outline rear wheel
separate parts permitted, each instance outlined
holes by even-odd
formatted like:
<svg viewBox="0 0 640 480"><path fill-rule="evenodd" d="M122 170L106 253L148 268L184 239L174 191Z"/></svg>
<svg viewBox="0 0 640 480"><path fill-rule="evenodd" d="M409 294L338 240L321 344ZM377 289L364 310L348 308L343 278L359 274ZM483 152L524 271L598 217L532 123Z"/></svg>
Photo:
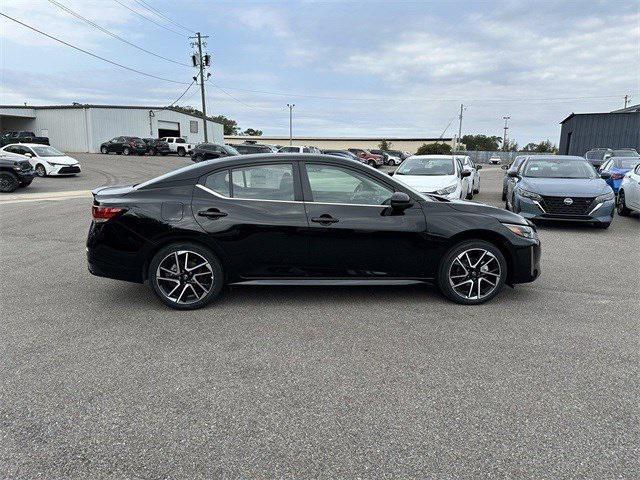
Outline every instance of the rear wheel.
<svg viewBox="0 0 640 480"><path fill-rule="evenodd" d="M151 148L149 151L149 155L154 156L158 155L157 154L156 150L154 149L156 148Z"/></svg>
<svg viewBox="0 0 640 480"><path fill-rule="evenodd" d="M127 156L129 156L131 153L130 149L127 147L124 148L122 153Z"/></svg>
<svg viewBox="0 0 640 480"><path fill-rule="evenodd" d="M215 255L208 249L199 245L188 242L182 242L169 245L161 249L154 257L149 267L148 278L154 292L164 304L175 309L186 310L197 309L205 306L218 297L223 285L223 274L221 264Z"/></svg>
<svg viewBox="0 0 640 480"><path fill-rule="evenodd" d="M470 305L484 303L498 294L504 285L507 275L507 265L504 256L496 246L483 240L470 240L461 243L451 248L444 257L440 265L437 279L439 288L443 294L456 303Z"/></svg>
<svg viewBox="0 0 640 480"><path fill-rule="evenodd" d="M626 205L625 200L625 195L623 190L620 190L618 196L617 207L617 211L620 216L626 216L630 215L631 212Z"/></svg>
<svg viewBox="0 0 640 480"><path fill-rule="evenodd" d="M507 192L506 188L503 188L502 193L502 201L506 201L507 196Z"/></svg>
<svg viewBox="0 0 640 480"><path fill-rule="evenodd" d="M10 193L16 190L19 185L19 180L12 172L4 171L0 173L0 192L6 193Z"/></svg>
<svg viewBox="0 0 640 480"><path fill-rule="evenodd" d="M102 146L100 150L102 154L108 154L108 150L106 146Z"/></svg>
<svg viewBox="0 0 640 480"><path fill-rule="evenodd" d="M40 177L45 177L47 174L45 167L41 164L40 163L36 165L35 170L36 174Z"/></svg>
<svg viewBox="0 0 640 480"><path fill-rule="evenodd" d="M186 154L186 150L183 148L178 148L177 152L180 157L184 157Z"/></svg>
<svg viewBox="0 0 640 480"><path fill-rule="evenodd" d="M372 160L366 161L368 162L366 163L370 166L375 168L376 167L376 163Z"/></svg>

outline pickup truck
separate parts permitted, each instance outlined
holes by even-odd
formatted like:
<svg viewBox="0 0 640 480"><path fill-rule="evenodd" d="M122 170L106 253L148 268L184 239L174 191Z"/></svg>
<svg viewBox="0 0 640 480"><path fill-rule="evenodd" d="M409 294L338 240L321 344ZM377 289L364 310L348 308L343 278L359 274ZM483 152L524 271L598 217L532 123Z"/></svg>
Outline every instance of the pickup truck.
<svg viewBox="0 0 640 480"><path fill-rule="evenodd" d="M192 152L195 146L194 144L187 143L185 139L181 137L163 137L159 140L166 142L169 146L170 151L178 154L181 158Z"/></svg>
<svg viewBox="0 0 640 480"><path fill-rule="evenodd" d="M12 131L3 133L0 137L0 147L2 147L14 143L35 143L40 144L49 145L49 137L40 137L36 136L33 132L29 131Z"/></svg>

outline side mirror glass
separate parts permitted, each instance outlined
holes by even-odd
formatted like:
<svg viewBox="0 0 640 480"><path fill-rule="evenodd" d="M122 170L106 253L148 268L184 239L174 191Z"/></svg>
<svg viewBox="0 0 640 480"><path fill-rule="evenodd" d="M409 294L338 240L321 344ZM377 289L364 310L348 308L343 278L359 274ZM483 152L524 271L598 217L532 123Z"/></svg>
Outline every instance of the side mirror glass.
<svg viewBox="0 0 640 480"><path fill-rule="evenodd" d="M509 168L509 166L507 165L502 165L500 168L503 170L508 170Z"/></svg>
<svg viewBox="0 0 640 480"><path fill-rule="evenodd" d="M29 152L27 152L23 154L26 155L24 156L31 158L33 158L33 154Z"/></svg>
<svg viewBox="0 0 640 480"><path fill-rule="evenodd" d="M476 170L481 170L483 168L482 165L476 165Z"/></svg>
<svg viewBox="0 0 640 480"><path fill-rule="evenodd" d="M516 171L508 171L507 174L508 177L514 178L518 178L519 176L518 172Z"/></svg>
<svg viewBox="0 0 640 480"><path fill-rule="evenodd" d="M463 169L461 172L461 178L469 177L471 175L471 171L466 169Z"/></svg>
<svg viewBox="0 0 640 480"><path fill-rule="evenodd" d="M394 175L394 171L389 171L388 174L389 176L393 176Z"/></svg>
<svg viewBox="0 0 640 480"><path fill-rule="evenodd" d="M607 171L603 171L599 173L601 178L606 180L611 178L611 173Z"/></svg>
<svg viewBox="0 0 640 480"><path fill-rule="evenodd" d="M390 200L390 204L393 209L402 211L412 206L413 202L407 193L403 192L394 192Z"/></svg>

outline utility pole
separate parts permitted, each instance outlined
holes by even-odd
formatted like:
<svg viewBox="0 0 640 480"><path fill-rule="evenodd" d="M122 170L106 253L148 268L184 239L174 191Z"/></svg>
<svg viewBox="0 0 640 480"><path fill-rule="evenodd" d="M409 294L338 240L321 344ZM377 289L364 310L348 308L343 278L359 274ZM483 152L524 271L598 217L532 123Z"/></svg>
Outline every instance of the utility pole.
<svg viewBox="0 0 640 480"><path fill-rule="evenodd" d="M503 116L503 118L505 121L504 127L503 142L503 150L506 151L507 145L507 132L509 128L508 126L508 122L510 118L510 116Z"/></svg>
<svg viewBox="0 0 640 480"><path fill-rule="evenodd" d="M289 119L289 137L290 147L292 144L292 113L293 109L295 106L295 104L287 104L287 108L288 107L290 112Z"/></svg>
<svg viewBox="0 0 640 480"><path fill-rule="evenodd" d="M460 107L459 122L459 126L458 135L456 143L456 151L457 149L458 151L460 142L462 129L463 113L463 112L465 108L463 104L461 104Z"/></svg>
<svg viewBox="0 0 640 480"><path fill-rule="evenodd" d="M204 39L209 38L208 36L202 36L200 32L196 32L196 37L188 37L197 40L190 45L198 47L197 59L192 57L194 65L199 67L199 72L201 92L202 111L202 115L204 130L204 142L208 143L207 118L206 109L205 88L204 84L205 80L203 71L205 66L209 66L209 55L205 55L203 60L202 45L206 46L206 42L201 41Z"/></svg>
<svg viewBox="0 0 640 480"><path fill-rule="evenodd" d="M628 102L630 98L630 97L628 94L624 96L624 108L626 109L628 105Z"/></svg>

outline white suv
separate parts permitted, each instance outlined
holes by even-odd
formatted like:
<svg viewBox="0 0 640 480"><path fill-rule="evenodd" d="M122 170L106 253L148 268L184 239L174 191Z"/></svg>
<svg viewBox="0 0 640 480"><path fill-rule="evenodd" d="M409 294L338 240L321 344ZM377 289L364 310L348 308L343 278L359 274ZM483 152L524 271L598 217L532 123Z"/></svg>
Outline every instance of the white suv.
<svg viewBox="0 0 640 480"><path fill-rule="evenodd" d="M320 154L321 152L317 147L309 146L286 146L280 148L277 153L307 153Z"/></svg>
<svg viewBox="0 0 640 480"><path fill-rule="evenodd" d="M181 157L183 157L192 152L194 145L187 142L184 138L180 137L163 137L159 139L168 143L170 151L176 153Z"/></svg>

